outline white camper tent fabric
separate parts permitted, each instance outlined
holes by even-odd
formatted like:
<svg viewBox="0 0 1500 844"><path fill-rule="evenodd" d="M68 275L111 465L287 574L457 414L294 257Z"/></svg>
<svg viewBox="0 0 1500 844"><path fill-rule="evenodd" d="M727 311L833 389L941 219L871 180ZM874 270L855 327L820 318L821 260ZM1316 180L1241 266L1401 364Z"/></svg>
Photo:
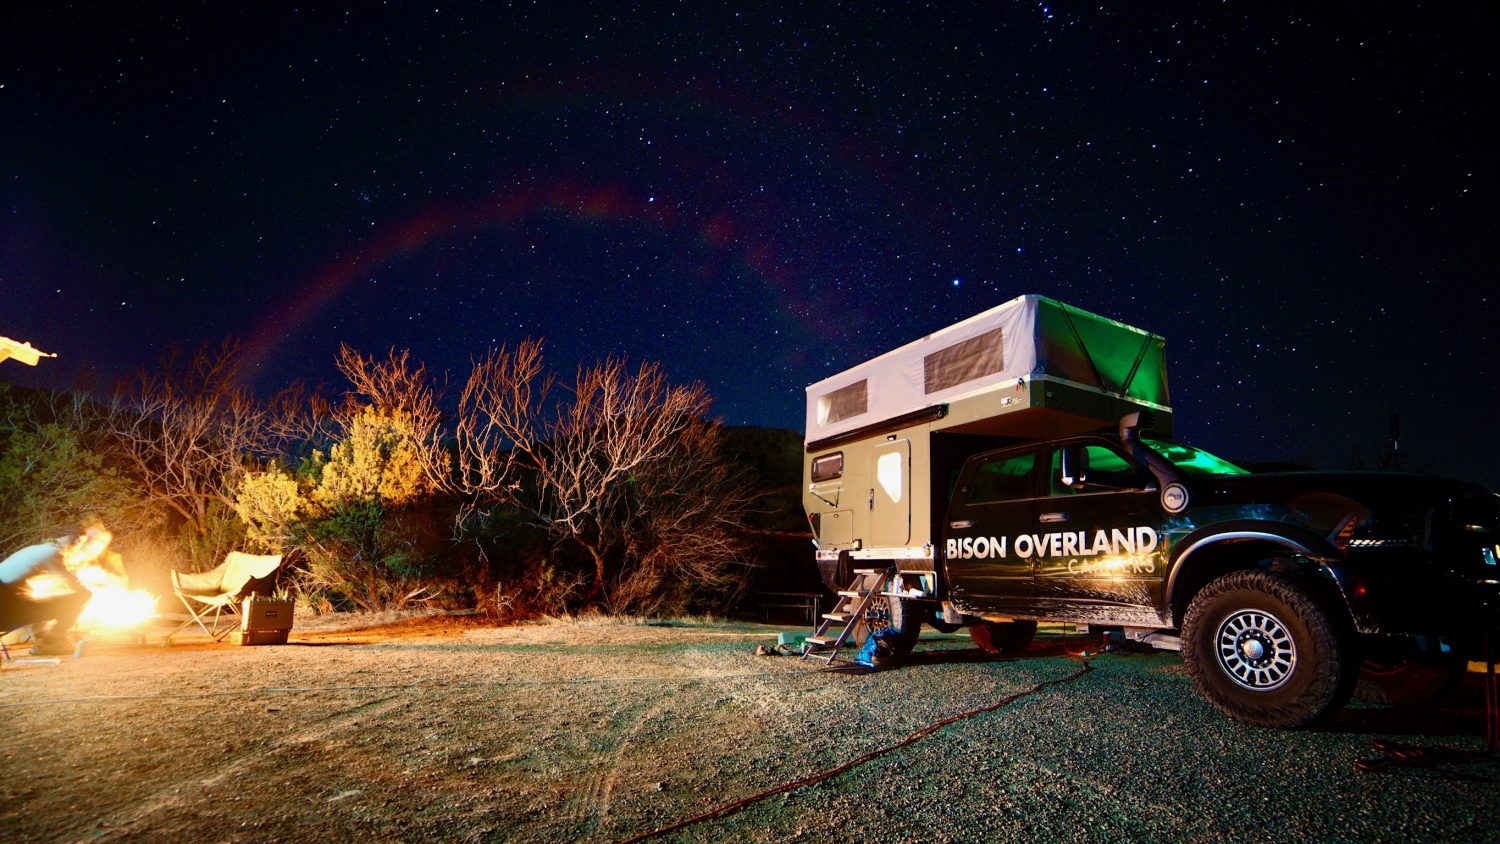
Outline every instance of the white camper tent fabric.
<svg viewBox="0 0 1500 844"><path fill-rule="evenodd" d="M807 387L806 430L808 440L835 436L871 424L1011 384L1032 374L1037 367L1037 332L1038 296L1026 294Z"/></svg>

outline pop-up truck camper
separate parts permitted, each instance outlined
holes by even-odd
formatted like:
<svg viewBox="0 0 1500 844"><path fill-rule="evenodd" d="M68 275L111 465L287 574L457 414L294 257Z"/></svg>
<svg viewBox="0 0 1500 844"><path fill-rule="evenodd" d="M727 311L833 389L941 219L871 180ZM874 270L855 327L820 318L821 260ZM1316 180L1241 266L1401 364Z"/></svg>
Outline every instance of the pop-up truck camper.
<svg viewBox="0 0 1500 844"><path fill-rule="evenodd" d="M1027 294L808 386L803 495L823 582L840 597L808 642L806 656L832 660L876 637L876 664L895 663L913 647L924 624L948 631L966 627L978 647L992 653L1016 652L1029 644L1039 621L1064 622L1183 652L1188 671L1208 701L1232 718L1274 726L1302 726L1338 710L1351 694L1392 703L1416 702L1440 693L1484 643L1483 605L1499 578L1500 509L1495 495L1470 484L1401 474L1292 472L1258 475L1172 439L1163 337L1041 296Z"/></svg>

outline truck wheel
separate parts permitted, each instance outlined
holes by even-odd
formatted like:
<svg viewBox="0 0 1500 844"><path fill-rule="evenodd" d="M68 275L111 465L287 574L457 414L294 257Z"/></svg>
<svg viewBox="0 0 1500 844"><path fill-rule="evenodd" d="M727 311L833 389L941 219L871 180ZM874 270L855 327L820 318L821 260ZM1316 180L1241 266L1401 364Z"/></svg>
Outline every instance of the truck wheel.
<svg viewBox="0 0 1500 844"><path fill-rule="evenodd" d="M968 631L975 645L985 653L993 655L1012 655L1025 649L1034 640L1038 622L1032 621L994 622L979 621L969 626Z"/></svg>
<svg viewBox="0 0 1500 844"><path fill-rule="evenodd" d="M910 653L918 639L922 622L921 604L910 600L880 595L873 597L852 632L852 636L856 645L862 647L869 636L884 630L893 630L896 634L886 639L887 650L878 651L874 662L878 665L894 664Z"/></svg>
<svg viewBox="0 0 1500 844"><path fill-rule="evenodd" d="M1466 660L1449 654L1433 655L1408 654L1404 655L1367 657L1360 665L1358 679L1353 693L1355 698L1364 702L1404 708L1420 707L1433 701L1452 690L1466 669Z"/></svg>
<svg viewBox="0 0 1500 844"><path fill-rule="evenodd" d="M1233 719L1261 725L1285 728L1300 727L1337 711L1347 700L1357 676L1349 635L1311 595L1293 581L1258 570L1232 572L1213 581L1194 597L1184 619L1182 640L1185 665L1201 694L1218 710Z"/></svg>

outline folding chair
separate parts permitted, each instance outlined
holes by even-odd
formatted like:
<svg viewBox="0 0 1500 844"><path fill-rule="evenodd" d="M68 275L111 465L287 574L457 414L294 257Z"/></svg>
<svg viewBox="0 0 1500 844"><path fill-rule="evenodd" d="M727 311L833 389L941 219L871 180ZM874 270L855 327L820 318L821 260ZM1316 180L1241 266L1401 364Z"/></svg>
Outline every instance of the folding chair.
<svg viewBox="0 0 1500 844"><path fill-rule="evenodd" d="M5 641L11 634L30 626L30 622L15 627L11 629L0 631L0 662L12 662L14 659L11 654Z"/></svg>
<svg viewBox="0 0 1500 844"><path fill-rule="evenodd" d="M196 622L214 641L221 641L236 626L232 623L222 631L218 629L221 616L238 619L240 612L236 602L250 580L267 577L278 569L282 560L281 555L253 555L230 551L225 561L213 570L199 573L170 572L174 592L192 616L165 636L167 643L180 631ZM211 612L211 627L205 623Z"/></svg>

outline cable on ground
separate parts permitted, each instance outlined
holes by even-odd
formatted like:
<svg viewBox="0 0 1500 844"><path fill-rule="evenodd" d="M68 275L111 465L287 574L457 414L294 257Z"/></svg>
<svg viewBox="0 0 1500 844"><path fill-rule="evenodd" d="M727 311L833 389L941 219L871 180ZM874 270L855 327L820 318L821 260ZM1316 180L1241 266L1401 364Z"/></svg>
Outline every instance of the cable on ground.
<svg viewBox="0 0 1500 844"><path fill-rule="evenodd" d="M1486 746L1482 752L1469 751L1443 746L1425 747L1408 745L1386 739L1376 740L1372 746L1381 756L1357 759L1354 768L1365 773L1383 772L1400 767L1432 769L1445 776L1456 779L1473 779L1469 774L1436 767L1447 762L1461 764L1481 761L1493 755L1500 744L1500 681L1497 681L1496 658L1491 648L1494 629L1491 607L1492 595L1487 593L1484 602L1483 651L1486 668L1484 677Z"/></svg>
<svg viewBox="0 0 1500 844"><path fill-rule="evenodd" d="M1002 708L1022 698L1036 694L1048 688L1076 681L1092 670L1090 662L1092 655L1086 650L1080 654L1068 656L1071 660L1080 664L1079 670L1065 677L1041 682L1027 689L1004 697L991 704L949 716L918 729L892 744L873 750L832 768L774 787L720 806L699 815L623 840L617 844L634 844L706 821L725 817L753 804L782 793L830 779L929 736L948 725Z"/></svg>

